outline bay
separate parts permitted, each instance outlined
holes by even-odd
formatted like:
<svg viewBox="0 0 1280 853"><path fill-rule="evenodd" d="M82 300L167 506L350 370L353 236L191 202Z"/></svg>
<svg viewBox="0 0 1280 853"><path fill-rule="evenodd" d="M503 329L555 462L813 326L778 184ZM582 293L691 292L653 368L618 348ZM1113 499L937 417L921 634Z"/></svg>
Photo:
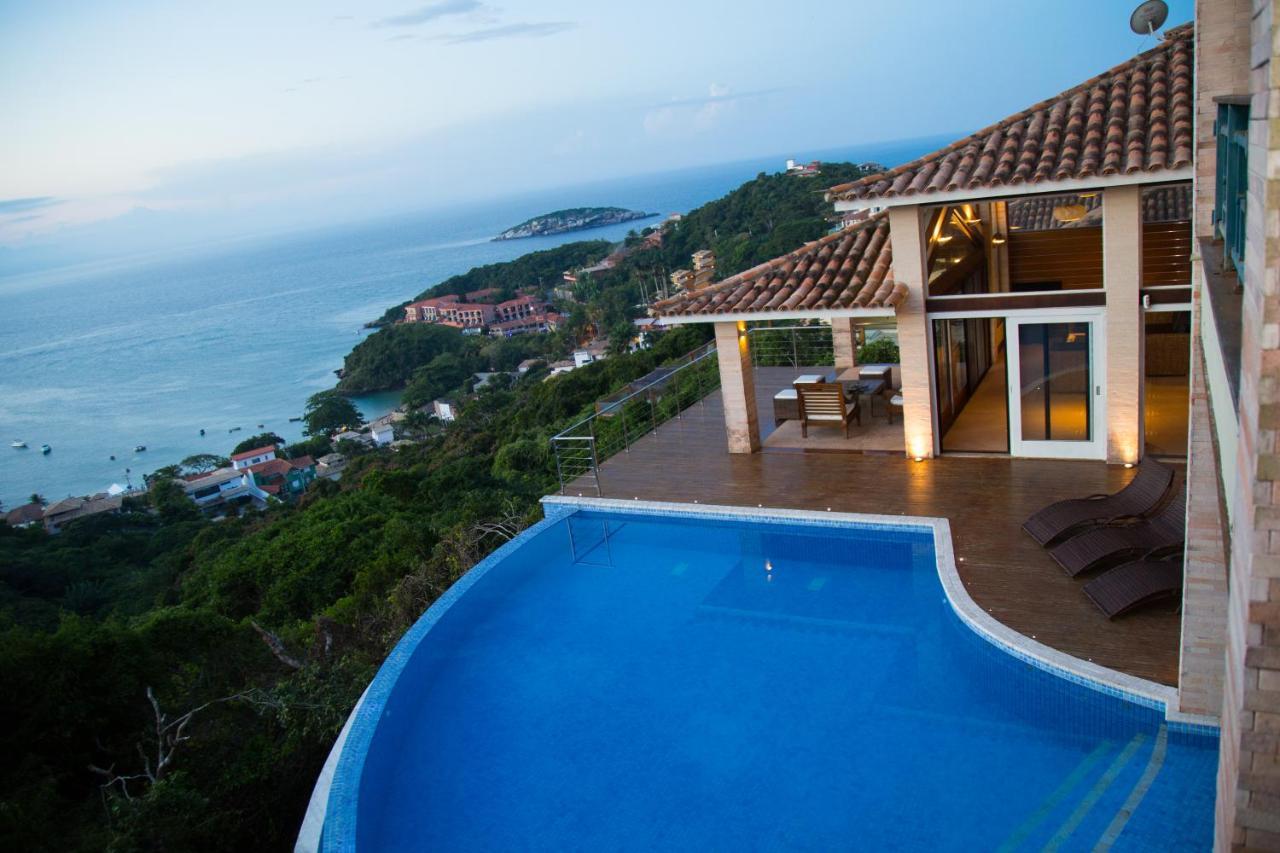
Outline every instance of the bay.
<svg viewBox="0 0 1280 853"><path fill-rule="evenodd" d="M549 237L493 242L492 235L532 216L563 207L613 205L667 214L686 211L728 192L761 171L779 171L786 157L776 157L631 177L502 198L351 225L88 264L0 278L0 500L9 508L37 491L50 500L103 490L113 483L140 483L142 474L199 452L226 454L241 439L267 428L292 441L301 437L300 416L307 396L333 386L344 355L369 332L362 327L390 307L457 273L579 239L621 239L629 230L661 221L656 219ZM901 162L938 147L938 138L859 146L813 153L805 159ZM398 404L395 392L356 398L366 418L384 414ZM28 442L26 451L8 448L14 438ZM39 452L43 442L54 448L47 456Z"/></svg>

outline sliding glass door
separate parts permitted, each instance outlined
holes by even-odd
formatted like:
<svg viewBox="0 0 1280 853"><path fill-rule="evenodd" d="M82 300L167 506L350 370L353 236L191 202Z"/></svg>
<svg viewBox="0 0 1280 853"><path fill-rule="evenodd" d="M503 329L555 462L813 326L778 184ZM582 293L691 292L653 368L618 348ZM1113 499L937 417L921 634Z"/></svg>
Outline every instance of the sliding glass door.
<svg viewBox="0 0 1280 853"><path fill-rule="evenodd" d="M1010 449L1013 455L1061 458L1106 458L1104 375L1101 369L1103 323L1098 315L1056 316L1009 320L1009 369Z"/></svg>

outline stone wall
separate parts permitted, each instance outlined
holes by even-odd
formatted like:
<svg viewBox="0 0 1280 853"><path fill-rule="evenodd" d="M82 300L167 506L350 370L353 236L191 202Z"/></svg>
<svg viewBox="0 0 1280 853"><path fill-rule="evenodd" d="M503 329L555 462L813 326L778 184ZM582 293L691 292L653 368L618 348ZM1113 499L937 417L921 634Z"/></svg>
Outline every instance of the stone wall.
<svg viewBox="0 0 1280 853"><path fill-rule="evenodd" d="M1271 136L1273 105L1280 109L1271 59L1277 48L1273 39L1271 2L1254 0L1250 24L1249 81L1251 100L1249 139L1249 174L1238 436L1239 482L1233 496L1226 666L1219 775L1217 842L1217 848L1280 849L1280 445L1280 280L1280 134ZM1209 2L1201 5L1218 10L1222 5Z"/></svg>

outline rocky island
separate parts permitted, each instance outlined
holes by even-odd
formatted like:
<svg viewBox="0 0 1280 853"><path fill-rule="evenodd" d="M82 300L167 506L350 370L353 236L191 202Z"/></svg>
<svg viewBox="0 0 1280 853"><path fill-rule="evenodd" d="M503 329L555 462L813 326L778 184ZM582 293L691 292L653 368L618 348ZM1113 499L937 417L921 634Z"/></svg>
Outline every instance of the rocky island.
<svg viewBox="0 0 1280 853"><path fill-rule="evenodd" d="M551 235L605 226L652 217L659 214L628 210L617 207L580 207L555 211L532 218L500 233L494 240L506 240Z"/></svg>

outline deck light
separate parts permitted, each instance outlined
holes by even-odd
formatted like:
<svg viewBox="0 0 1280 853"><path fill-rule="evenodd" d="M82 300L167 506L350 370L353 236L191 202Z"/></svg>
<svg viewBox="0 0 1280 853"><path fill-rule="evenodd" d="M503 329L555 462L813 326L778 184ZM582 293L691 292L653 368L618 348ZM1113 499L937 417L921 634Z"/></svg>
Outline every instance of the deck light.
<svg viewBox="0 0 1280 853"><path fill-rule="evenodd" d="M914 456L914 461L918 463L924 461L924 457L920 456Z"/></svg>
<svg viewBox="0 0 1280 853"><path fill-rule="evenodd" d="M1124 464L1124 468L1128 469L1132 469L1134 467L1134 463L1130 462L1125 462Z"/></svg>

